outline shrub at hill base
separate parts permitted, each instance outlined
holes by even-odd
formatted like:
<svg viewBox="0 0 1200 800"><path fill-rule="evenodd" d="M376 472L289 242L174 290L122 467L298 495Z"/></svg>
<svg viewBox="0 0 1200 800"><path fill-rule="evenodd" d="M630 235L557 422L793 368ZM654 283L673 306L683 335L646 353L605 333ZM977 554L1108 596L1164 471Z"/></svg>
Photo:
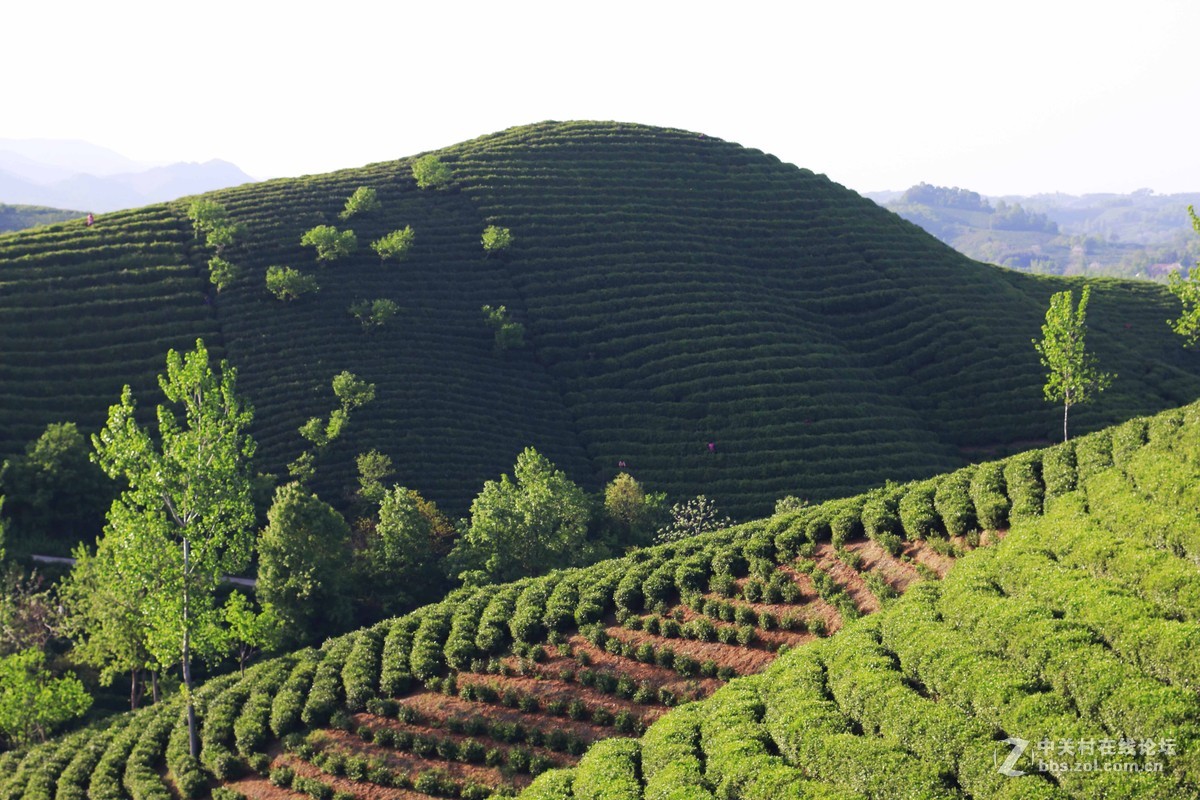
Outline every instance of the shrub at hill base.
<svg viewBox="0 0 1200 800"><path fill-rule="evenodd" d="M461 579L468 583L500 582L537 574L588 560L587 532L590 513L588 501L583 491L533 448L526 448L517 459L512 479L506 474L498 481L488 481L471 506L470 526L451 554L451 563L456 565Z"/></svg>
<svg viewBox="0 0 1200 800"><path fill-rule="evenodd" d="M347 622L349 615L347 573L349 528L342 516L300 484L293 482L278 488L258 544L259 562L257 593L264 606L271 608L280 621L285 637L292 642L312 641L337 630Z"/></svg>

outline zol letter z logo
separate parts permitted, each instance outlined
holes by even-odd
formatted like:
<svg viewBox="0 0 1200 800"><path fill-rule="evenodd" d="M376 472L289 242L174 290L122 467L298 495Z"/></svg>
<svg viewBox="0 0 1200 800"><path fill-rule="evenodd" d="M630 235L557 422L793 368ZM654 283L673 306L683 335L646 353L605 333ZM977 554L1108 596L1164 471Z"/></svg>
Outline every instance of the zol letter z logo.
<svg viewBox="0 0 1200 800"><path fill-rule="evenodd" d="M1029 741L1015 737L1008 737L1001 743L1005 744L1012 745L1013 749L998 769L1001 774L1012 777L1018 777L1026 774L1024 771L1015 769L1016 764L1030 743Z"/></svg>

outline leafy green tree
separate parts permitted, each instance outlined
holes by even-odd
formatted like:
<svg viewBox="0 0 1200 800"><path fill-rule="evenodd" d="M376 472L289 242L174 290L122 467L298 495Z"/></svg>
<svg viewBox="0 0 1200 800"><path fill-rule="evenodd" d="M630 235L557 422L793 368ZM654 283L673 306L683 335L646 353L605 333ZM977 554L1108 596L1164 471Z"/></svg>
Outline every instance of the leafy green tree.
<svg viewBox="0 0 1200 800"><path fill-rule="evenodd" d="M198 239L201 232L207 232L229 225L229 217L227 209L220 203L206 198L198 198L189 205L187 214L193 225L194 233Z"/></svg>
<svg viewBox="0 0 1200 800"><path fill-rule="evenodd" d="M1077 308L1074 304L1073 293L1069 290L1052 295L1045 323L1042 327L1043 339L1032 341L1041 358L1041 364L1048 369L1044 393L1046 400L1064 403L1063 423L1064 443L1068 437L1068 414L1072 406L1088 402L1110 385L1114 376L1100 371L1097 367L1095 355L1086 350L1086 309L1090 295L1090 287L1085 285Z"/></svg>
<svg viewBox="0 0 1200 800"><path fill-rule="evenodd" d="M654 532L664 516L666 495L662 493L647 494L639 482L627 473L619 473L605 488L603 504L605 516L619 546L639 546L649 544Z"/></svg>
<svg viewBox="0 0 1200 800"><path fill-rule="evenodd" d="M357 240L353 230L339 231L335 226L320 225L311 229L302 236L300 245L313 247L316 251L317 261L333 261L349 255L357 249Z"/></svg>
<svg viewBox="0 0 1200 800"><path fill-rule="evenodd" d="M12 745L21 746L43 739L56 727L69 720L82 715L91 705L92 700L79 680L71 673L55 679L45 666L45 654L36 649L30 649L0 658L0 731Z"/></svg>
<svg viewBox="0 0 1200 800"><path fill-rule="evenodd" d="M365 502L372 505L380 504L386 491L384 481L394 474L394 467L390 457L376 450L372 450L356 456L356 465L359 475L359 487L357 494Z"/></svg>
<svg viewBox="0 0 1200 800"><path fill-rule="evenodd" d="M291 301L297 299L303 295L319 291L319 286L315 277L301 272L291 267L279 266L268 266L266 274L266 287L278 299L284 301Z"/></svg>
<svg viewBox="0 0 1200 800"><path fill-rule="evenodd" d="M488 481L471 505L469 526L455 548L451 561L466 573L459 577L468 583L501 582L544 573L586 559L589 548L586 537L590 511L588 500L583 491L534 448L526 448L517 459L512 480L506 473L499 481Z"/></svg>
<svg viewBox="0 0 1200 800"><path fill-rule="evenodd" d="M343 371L332 379L332 389L339 402L339 408L332 410L328 418L312 417L299 429L300 435L312 444L314 449L305 452L289 466L289 472L294 480L304 482L310 479L314 472L317 453L339 437L350 417L351 412L372 401L375 396L375 385L362 380L349 371Z"/></svg>
<svg viewBox="0 0 1200 800"><path fill-rule="evenodd" d="M523 325L512 320L506 306L502 305L494 308L489 305L483 305L481 310L486 322L494 330L495 347L498 352L523 348L525 343L524 336L525 330Z"/></svg>
<svg viewBox="0 0 1200 800"><path fill-rule="evenodd" d="M210 281L216 288L219 293L241 275L241 268L218 256L211 259L208 264Z"/></svg>
<svg viewBox="0 0 1200 800"><path fill-rule="evenodd" d="M51 641L60 635L62 624L61 606L52 587L48 587L40 574L35 570L27 574L16 565L11 565L4 571L0 585L0 656L31 648L44 650Z"/></svg>
<svg viewBox="0 0 1200 800"><path fill-rule="evenodd" d="M232 223L228 223L213 228L207 232L206 239L206 243L215 250L218 255L222 253L226 247L231 246L240 236L242 232L241 226Z"/></svg>
<svg viewBox="0 0 1200 800"><path fill-rule="evenodd" d="M339 215L340 219L347 220L356 215L367 213L378 209L380 205L375 188L360 186L355 191L347 200L344 209Z"/></svg>
<svg viewBox="0 0 1200 800"><path fill-rule="evenodd" d="M1172 271L1168 278L1168 289L1181 301L1182 309L1180 317L1169 322L1175 332L1185 338L1185 346L1194 346L1200 339L1200 263L1196 268L1192 269L1188 277L1184 279L1178 270ZM1193 207L1189 205L1188 210L1195 232L1200 233L1200 220Z"/></svg>
<svg viewBox="0 0 1200 800"><path fill-rule="evenodd" d="M699 495L687 502L674 504L671 509L671 522L658 532L655 541L659 543L673 542L688 538L710 531L723 529L733 524L731 520L720 512L715 503L704 495Z"/></svg>
<svg viewBox="0 0 1200 800"><path fill-rule="evenodd" d="M342 627L349 619L347 596L350 528L338 512L300 484L292 482L278 488L268 516L268 524L259 536L259 567L256 591L260 602L277 618L282 640L296 643L316 640Z"/></svg>
<svg viewBox="0 0 1200 800"><path fill-rule="evenodd" d="M357 409L375 400L375 385L360 379L349 371L343 371L334 377L332 381L332 388L344 411L349 412Z"/></svg>
<svg viewBox="0 0 1200 800"><path fill-rule="evenodd" d="M269 607L256 610L252 602L241 591L233 590L221 611L224 618L226 635L237 657L240 673L244 675L246 664L257 652L275 649L282 639L281 624L273 608Z"/></svg>
<svg viewBox="0 0 1200 800"><path fill-rule="evenodd" d="M410 225L405 228L393 231L373 242L370 247L380 256L381 263L389 259L398 262L406 259L415 240L415 234Z"/></svg>
<svg viewBox="0 0 1200 800"><path fill-rule="evenodd" d="M434 154L428 154L417 159L413 164L412 172L418 187L422 189L433 188L441 188L447 186L453 177L450 168Z"/></svg>
<svg viewBox="0 0 1200 800"><path fill-rule="evenodd" d="M511 246L513 239L510 229L493 225L489 225L483 230L482 241L483 249L489 254L506 250Z"/></svg>
<svg viewBox="0 0 1200 800"><path fill-rule="evenodd" d="M382 298L371 301L362 301L354 303L349 307L349 311L362 325L366 331L370 332L385 325L389 320L396 316L399 310L398 304L389 299Z"/></svg>
<svg viewBox="0 0 1200 800"><path fill-rule="evenodd" d="M433 522L422 511L420 494L402 486L396 486L382 494L377 522L367 534L363 548L358 555L360 570L365 581L360 585L372 587L367 600L377 607L375 616L394 614L417 601L428 599L435 585L435 532Z"/></svg>
<svg viewBox="0 0 1200 800"><path fill-rule="evenodd" d="M195 349L187 353L168 352L166 376L159 375L159 386L167 401L183 412L182 420L171 405L157 406L158 439L138 423L132 390L126 385L119 403L110 408L106 426L92 438L96 461L111 478L124 481L126 487L110 507L104 538L115 540L114 561L118 580L146 586L149 609L145 633L148 649L158 664L178 663L181 667L192 755L198 754L191 666L194 658L220 656L224 645L214 596L224 574L236 574L248 565L253 545L254 508L251 495L252 475L248 467L256 447L247 430L254 412L236 393L236 371L224 361L215 373L202 340L197 340Z"/></svg>
<svg viewBox="0 0 1200 800"><path fill-rule="evenodd" d="M86 439L74 422L49 424L39 438L27 446L24 455L5 462L0 472L0 482L8 499L7 512L9 517L11 542L20 544L22 550L35 546L47 547L65 555L76 542L94 540L101 530L104 513L115 493L105 475L90 459L90 449Z"/></svg>
<svg viewBox="0 0 1200 800"><path fill-rule="evenodd" d="M104 538L99 542L95 554L82 544L73 552L76 562L71 572L60 586L59 593L65 609L64 632L73 643L72 658L79 663L97 668L101 685L110 686L118 675L128 674L130 682L130 710L138 708L145 670L158 670L144 633L150 623L150 592L148 586L125 579L117 564L114 549L122 544L119 540Z"/></svg>

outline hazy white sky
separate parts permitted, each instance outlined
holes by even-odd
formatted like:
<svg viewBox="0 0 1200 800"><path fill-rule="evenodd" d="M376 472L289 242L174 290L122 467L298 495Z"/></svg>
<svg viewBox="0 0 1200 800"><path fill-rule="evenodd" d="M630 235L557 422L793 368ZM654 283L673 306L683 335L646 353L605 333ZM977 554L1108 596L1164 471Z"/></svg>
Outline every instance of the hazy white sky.
<svg viewBox="0 0 1200 800"><path fill-rule="evenodd" d="M228 159L257 177L301 175L402 157L516 125L548 119L614 119L690 129L764 150L858 190L903 189L922 180L991 194L1051 191L1200 191L1200 55L1200 3L1189 0L1007 0L1000 2L896 0L733 2L471 2L211 0L189 3L166 0L14 0L1 13L0 138L76 138L146 161Z"/></svg>

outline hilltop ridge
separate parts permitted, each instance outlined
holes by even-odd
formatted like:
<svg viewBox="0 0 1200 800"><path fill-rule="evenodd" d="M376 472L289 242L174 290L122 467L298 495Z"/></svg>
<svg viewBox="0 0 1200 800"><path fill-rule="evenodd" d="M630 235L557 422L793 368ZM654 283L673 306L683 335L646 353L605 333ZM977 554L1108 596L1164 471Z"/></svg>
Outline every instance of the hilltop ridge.
<svg viewBox="0 0 1200 800"><path fill-rule="evenodd" d="M226 255L244 274L217 296L206 283L207 251L192 236L184 201L100 216L91 230L72 222L0 238L0 296L2 452L16 453L48 423L69 419L94 428L127 381L149 409L163 352L203 337L239 369L241 384L257 410L255 430L265 468L277 473L303 447L296 427L327 410L329 378L345 368L378 385L377 401L361 410L320 466L321 494L334 498L352 481L353 454L375 447L393 456L400 480L460 514L483 481L501 473L524 446L535 446L581 483L595 488L624 462L643 483L680 499L704 491L737 517L764 513L785 493L816 500L954 468L984 451L1003 452L1053 436L1057 413L1041 396L1042 373L1033 348L1050 294L1081 282L1025 275L969 261L912 225L826 178L751 149L698 134L622 123L548 122L487 135L437 152L454 174L449 190L418 190L409 159L213 192L245 233ZM1175 302L1161 286L1094 280L1091 316L1094 350L1119 380L1099 403L1072 416L1083 431L1200 397L1200 355L1185 352L1165 324ZM318 223L352 227L361 243L354 256L320 268L299 237ZM280 263L317 274L321 292L288 305L264 290L265 270ZM527 329L528 348L497 354L480 306L504 304ZM383 296L399 303L400 316L368 335L346 310L354 302ZM384 266L365 244L406 224L417 234L409 260ZM376 188L382 209L341 224L336 215L357 186ZM515 242L504 256L486 257L478 238L489 223L511 228Z"/></svg>

